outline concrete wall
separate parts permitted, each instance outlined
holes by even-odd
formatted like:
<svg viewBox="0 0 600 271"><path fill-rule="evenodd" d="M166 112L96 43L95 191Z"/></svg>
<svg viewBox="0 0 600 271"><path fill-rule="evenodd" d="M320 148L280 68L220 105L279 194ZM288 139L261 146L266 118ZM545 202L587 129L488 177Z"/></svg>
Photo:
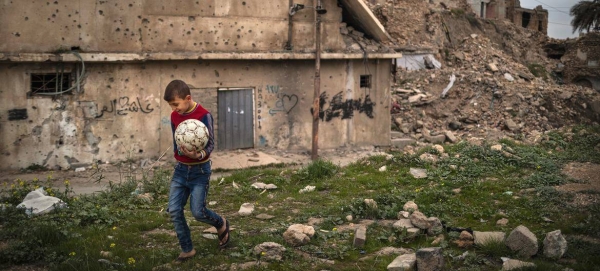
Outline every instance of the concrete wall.
<svg viewBox="0 0 600 271"><path fill-rule="evenodd" d="M0 39L0 53L33 52L58 52L77 47L84 52L135 52L218 51L259 51L282 50L287 42L289 0L270 1L250 0L239 1L227 0L218 1L212 0L203 1L187 0L164 1L152 0L108 1L94 0L58 0L56 1L1 1L0 6ZM314 9L306 8L293 16L293 48L300 51L314 47ZM329 37L323 41L322 49L327 50L340 50L345 48L339 30L342 12L335 1L323 1L323 5L328 11L322 18L324 31ZM311 0L299 0L294 3L313 5Z"/></svg>
<svg viewBox="0 0 600 271"><path fill-rule="evenodd" d="M242 87L254 89L254 147L273 147L290 150L311 150L312 117L310 110L313 98L314 60L249 61L243 60L207 61L150 61L143 63L87 63L85 79L79 92L55 97L27 97L30 85L30 73L55 71L55 63L0 63L0 127L0 169L21 168L36 164L54 168L70 168L94 162L157 157L172 144L169 116L171 112L166 102L162 101L163 88L173 79L182 79L203 95L195 98L213 112L217 121L217 89ZM321 74L321 90L324 95L323 119L320 124L320 148L332 148L351 145L390 145L389 97L391 61L370 60L367 68L361 59L353 60L323 60ZM374 78L371 89L359 88L359 77L368 69ZM9 121L9 112L26 109L24 118ZM269 110L280 109L280 99L287 99L286 110ZM77 64L67 64L66 70L76 71ZM370 94L372 104L364 102L366 94Z"/></svg>

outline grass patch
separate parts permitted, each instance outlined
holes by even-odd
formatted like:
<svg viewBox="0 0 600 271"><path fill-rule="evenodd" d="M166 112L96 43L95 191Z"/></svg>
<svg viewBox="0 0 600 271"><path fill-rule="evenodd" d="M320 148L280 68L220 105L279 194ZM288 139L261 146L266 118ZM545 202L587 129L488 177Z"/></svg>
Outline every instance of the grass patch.
<svg viewBox="0 0 600 271"><path fill-rule="evenodd" d="M268 263L268 270L383 270L397 255L374 256L383 247L400 247L414 249L435 246L442 246L447 270L500 270L502 257L517 257L502 243L492 243L467 249L457 247L453 241L458 235L453 232L444 234L446 238L437 245L431 244L436 236L427 236L425 230L415 236L391 226L407 201L415 201L424 215L437 217L448 227L467 227L479 231L502 231L508 233L518 225L526 225L542 242L545 233L559 229L567 236L569 247L561 262L544 258L541 252L532 260L537 266L534 270L594 270L600 263L595 255L600 253L596 241L600 236L600 204L593 203L583 208L572 205L574 194L561 192L554 187L572 181L561 173L562 166L573 161L599 163L600 129L596 126L582 126L546 134L538 145L527 145L509 140L473 145L464 142L445 146L447 157L434 162L420 160L419 155L426 153L441 156L434 148L423 148L415 156L392 152L390 156L376 156L359 160L344 168L320 159L302 167L275 165L231 171L221 179L212 181L208 200L218 203L209 207L229 218L234 228L232 248L222 251L218 250L216 240L203 238L203 230L209 226L193 220L188 208L186 212L196 250L202 256L182 265L181 269L229 270L231 266L260 260L260 255L253 254L252 247L264 242L276 242L286 247L283 261ZM9 268L28 263L35 263L51 270L150 270L171 262L180 251L166 208L171 172L165 169L135 180L130 176L98 194L78 197L74 196L66 179L66 190L59 191L48 185L56 181L49 175L46 181L34 180L17 180L0 191L2 206L0 210L0 268ZM28 216L22 209L14 208L28 192L40 188L66 201L69 207L41 216ZM283 232L294 223L307 224L309 220L321 220L314 225L315 234L306 246L293 247L284 241ZM354 233L352 224L371 221L367 231L367 242L363 248L353 247ZM242 203L252 203L256 208L253 216L235 216ZM427 169L427 178L416 179L409 172L410 168ZM276 185L278 189L263 191L250 187L257 182ZM503 227L495 225L497 220L505 217L509 219L509 224ZM263 213L274 216L268 220L257 219L254 215ZM308 186L315 186L314 191L305 193L298 192ZM377 209L365 203L365 198L377 202ZM501 144L502 151L491 150L492 144ZM139 198L144 193L150 197Z"/></svg>

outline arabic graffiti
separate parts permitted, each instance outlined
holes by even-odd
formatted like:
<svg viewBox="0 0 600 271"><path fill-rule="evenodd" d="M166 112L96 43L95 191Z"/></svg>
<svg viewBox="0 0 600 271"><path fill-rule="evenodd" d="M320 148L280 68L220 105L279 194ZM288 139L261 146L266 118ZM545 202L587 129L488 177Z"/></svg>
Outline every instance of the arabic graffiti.
<svg viewBox="0 0 600 271"><path fill-rule="evenodd" d="M369 95L366 95L363 101L361 97L358 100L350 99L343 100L342 96L344 92L340 92L333 96L329 102L329 107L324 108L327 103L328 96L326 92L321 93L319 103L319 117L322 121L326 121L328 122L335 118L348 119L352 118L354 115L354 111L358 111L359 113L363 113L370 118L374 118L373 112L373 108L375 105L371 100ZM312 107L310 110L311 114L315 111Z"/></svg>
<svg viewBox="0 0 600 271"><path fill-rule="evenodd" d="M140 112L146 114L153 112L154 108L152 108L150 102L142 104L139 97L134 100L128 97L124 96L117 99L110 100L109 106L103 106L102 110L95 118L99 118L103 116L105 112L109 113L113 113L116 115L122 116L126 115L130 113Z"/></svg>

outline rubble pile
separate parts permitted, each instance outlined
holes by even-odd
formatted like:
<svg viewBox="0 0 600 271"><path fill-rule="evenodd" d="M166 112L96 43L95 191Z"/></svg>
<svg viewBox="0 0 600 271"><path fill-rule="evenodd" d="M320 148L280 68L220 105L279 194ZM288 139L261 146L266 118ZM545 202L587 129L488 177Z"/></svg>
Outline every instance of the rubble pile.
<svg viewBox="0 0 600 271"><path fill-rule="evenodd" d="M392 116L395 129L417 140L422 138L428 129L432 134L442 134L448 130L453 130L455 135L482 137L497 139L506 135L528 139L536 139L545 131L568 125L597 121L600 110L600 99L598 93L592 89L574 85L558 85L545 73L534 75L531 71L536 69L545 70L543 65L527 67L520 63L514 61L503 51L490 46L490 40L484 36L474 35L462 41L458 49L448 53L446 60L447 67L436 70L423 70L411 72L404 72L400 75L401 81L392 91ZM442 92L450 83L453 75L455 80L444 96Z"/></svg>
<svg viewBox="0 0 600 271"><path fill-rule="evenodd" d="M542 33L517 26L507 21L495 20L484 20L457 13L455 9L445 9L438 4L404 2L394 2L394 10L405 8L406 12L392 16L390 12L384 12L387 16L387 29L396 41L411 37L409 42L419 41L421 45L431 45L433 54L442 64L442 69L426 69L414 71L399 70L396 75L396 83L392 90L392 130L401 132L392 134L398 137L428 142L437 135L447 135L449 130L459 138L483 138L493 140L507 136L526 141L536 141L547 131L568 125L598 122L600 114L600 96L594 89L580 86L562 84L552 71L560 64L560 60L547 57L544 46L550 39ZM408 23L414 34L407 36L409 32L396 32L396 28L401 28ZM389 10L392 0L383 6L377 5L370 8ZM406 18L420 15L422 19L409 22ZM404 24L393 25L397 21Z"/></svg>

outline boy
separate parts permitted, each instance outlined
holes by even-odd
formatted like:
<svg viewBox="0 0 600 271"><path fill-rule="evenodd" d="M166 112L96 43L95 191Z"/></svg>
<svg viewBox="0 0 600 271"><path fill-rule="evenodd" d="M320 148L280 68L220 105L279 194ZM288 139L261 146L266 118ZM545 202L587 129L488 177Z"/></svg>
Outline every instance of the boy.
<svg viewBox="0 0 600 271"><path fill-rule="evenodd" d="M190 209L195 219L213 226L217 229L219 237L219 247L224 248L229 242L229 222L214 212L206 208L206 198L208 194L211 169L210 155L214 147L213 119L211 114L199 104L193 101L188 85L180 80L174 80L167 85L163 99L168 102L173 111L171 115L171 124L173 133L178 125L186 119L198 119L205 124L209 132L209 139L204 149L198 152L177 146L174 137L174 157L178 162L175 167L171 183L168 208L182 251L173 263L178 264L191 259L196 253L191 240L190 230L184 215L184 210L188 197L190 198Z"/></svg>

